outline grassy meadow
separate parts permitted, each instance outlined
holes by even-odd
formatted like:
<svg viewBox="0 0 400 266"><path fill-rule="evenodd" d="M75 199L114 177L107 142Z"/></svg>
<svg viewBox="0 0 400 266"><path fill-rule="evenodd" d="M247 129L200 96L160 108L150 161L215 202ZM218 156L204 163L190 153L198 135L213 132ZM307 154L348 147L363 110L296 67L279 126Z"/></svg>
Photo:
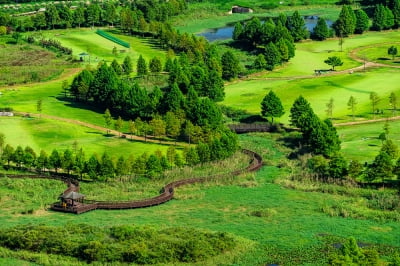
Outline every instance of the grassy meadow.
<svg viewBox="0 0 400 266"><path fill-rule="evenodd" d="M67 214L47 211L43 208L37 207L31 212L21 213L23 203L28 205L41 199L45 202L55 198L64 185L54 183L54 189L46 190L48 183L57 181L46 181L32 192L29 187L36 187L42 180L28 180L30 186L24 186L25 181L19 180L0 179L0 189L6 193L0 203L9 207L0 213L0 228L7 228L18 225L31 224L42 224L62 226L68 224L89 224L99 226L108 226L129 224L153 226L157 228L185 227L230 233L250 241L243 248L244 252L231 257L234 265L254 265L274 263L288 265L297 264L322 265L327 263L327 256L321 256L321 252L326 253L326 249L348 237L353 236L363 243L380 246L393 253L400 250L400 228L397 221L385 220L377 221L371 218L354 218L337 216L324 212L327 208L345 203L358 204L363 199L356 195L352 196L334 193L310 192L286 188L276 181L289 175L289 167L278 167L278 162L291 164L285 160L285 148L276 144L276 138L266 134L240 135L242 146L260 151L266 160L266 165L257 173L230 179L224 182L214 182L183 187L176 190L176 198L164 204L150 208L115 211L100 210L78 215ZM90 189L94 195L97 189L105 190L105 186L93 184ZM12 198L22 203L12 204ZM82 183L82 192L88 184ZM138 193L143 193L139 188ZM34 197L29 197L34 192Z"/></svg>

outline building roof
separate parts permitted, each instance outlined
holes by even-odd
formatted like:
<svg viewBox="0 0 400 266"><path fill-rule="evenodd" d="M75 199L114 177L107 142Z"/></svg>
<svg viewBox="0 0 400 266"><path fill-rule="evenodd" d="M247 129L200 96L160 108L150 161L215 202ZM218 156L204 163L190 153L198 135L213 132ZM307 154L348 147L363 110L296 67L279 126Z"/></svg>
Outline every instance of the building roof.
<svg viewBox="0 0 400 266"><path fill-rule="evenodd" d="M80 199L86 196L80 193L76 192L71 191L73 192L70 192L66 194L61 195L60 198L67 199L71 199L75 200Z"/></svg>

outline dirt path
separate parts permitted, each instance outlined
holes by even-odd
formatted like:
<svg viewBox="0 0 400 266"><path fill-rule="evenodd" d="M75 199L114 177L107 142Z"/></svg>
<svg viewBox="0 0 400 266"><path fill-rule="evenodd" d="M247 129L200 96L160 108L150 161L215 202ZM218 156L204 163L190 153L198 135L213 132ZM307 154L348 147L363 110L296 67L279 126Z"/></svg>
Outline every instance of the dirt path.
<svg viewBox="0 0 400 266"><path fill-rule="evenodd" d="M78 120L61 117L43 114L30 113L24 112L15 112L15 115L25 116L38 117L49 119L56 120L68 123L82 126L97 130L103 132L107 134L114 135L114 137L119 137L126 136L126 139L141 141L149 143L152 143L168 145L175 145L175 142L171 141L158 140L153 138L152 136L147 137L147 138L139 136L133 135L126 135L126 133L121 132L86 122ZM177 142L176 145L185 146L189 144Z"/></svg>

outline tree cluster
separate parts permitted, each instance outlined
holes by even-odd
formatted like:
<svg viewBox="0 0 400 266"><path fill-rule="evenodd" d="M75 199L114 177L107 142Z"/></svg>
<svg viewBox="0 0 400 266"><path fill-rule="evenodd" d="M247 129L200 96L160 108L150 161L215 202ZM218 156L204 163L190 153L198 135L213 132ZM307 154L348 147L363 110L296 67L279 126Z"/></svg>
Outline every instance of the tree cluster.
<svg viewBox="0 0 400 266"><path fill-rule="evenodd" d="M336 130L329 119L321 121L313 111L307 100L300 95L295 101L290 110L290 119L292 125L300 130L302 134L302 142L312 153L330 157L340 151L340 141L338 136Z"/></svg>
<svg viewBox="0 0 400 266"><path fill-rule="evenodd" d="M128 225L108 227L97 227L83 224L73 225L68 223L64 226L29 225L0 230L0 246L15 250L21 250L67 256L76 258L86 263L115 264L125 263L144 264L155 264L200 263L209 258L232 250L236 245L236 241L230 236L224 233L210 233L191 228L158 229Z"/></svg>
<svg viewBox="0 0 400 266"><path fill-rule="evenodd" d="M70 92L78 101L85 101L103 108L108 108L114 113L133 120L139 118L146 121L150 121L156 117L164 116L169 112L174 113L182 123L186 120L197 126L204 127L204 130L217 129L222 123L222 114L215 102L222 100L224 96L223 83L220 72L212 67L219 66L218 58L209 57L205 63L190 64L183 53L179 60L168 59L165 66L169 72L169 86L162 90L156 87L150 92L123 76L118 76L116 72L126 73L128 68L124 62L120 67L115 60L110 66L103 62L97 70L84 70L75 77L70 87ZM138 73L140 68L145 68L138 66Z"/></svg>
<svg viewBox="0 0 400 266"><path fill-rule="evenodd" d="M233 41L244 44L246 47L257 48L257 52L261 52L254 63L254 67L260 69L267 69L272 70L275 66L287 61L294 56L295 52L294 42L308 37L308 32L305 28L304 19L298 15L298 12L295 12L292 17L287 18L285 15L281 15L274 21L269 19L262 24L259 18L255 17L243 25L240 21L235 26L233 34Z"/></svg>
<svg viewBox="0 0 400 266"><path fill-rule="evenodd" d="M28 16L21 18L12 17L5 14L0 14L0 25L5 26L9 26L18 31L40 30L45 28L49 29L88 26L104 26L118 24L123 28L127 27L131 30L143 32L148 32L149 28L153 28L168 20L172 16L178 15L183 11L187 9L186 1L181 0L161 1L150 1L142 0L138 1L122 3L122 9L115 2L96 2L80 5L75 9L71 9L70 4L53 4L47 5L45 13L38 13L32 16Z"/></svg>

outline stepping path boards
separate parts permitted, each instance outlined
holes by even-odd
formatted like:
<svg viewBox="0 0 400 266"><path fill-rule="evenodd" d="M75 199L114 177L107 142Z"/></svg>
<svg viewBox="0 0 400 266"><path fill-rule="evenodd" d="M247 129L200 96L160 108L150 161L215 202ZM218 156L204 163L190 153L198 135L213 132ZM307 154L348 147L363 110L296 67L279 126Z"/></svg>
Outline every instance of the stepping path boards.
<svg viewBox="0 0 400 266"><path fill-rule="evenodd" d="M174 189L184 185L191 184L200 183L231 176L237 176L241 174L259 170L262 166L262 157L254 151L242 149L243 153L249 156L250 161L248 166L244 168L235 170L231 172L198 178L188 178L172 182L164 186L160 195L147 199L132 201L96 201L83 199L83 195L79 193L79 182L66 177L58 176L28 175L6 175L10 178L40 178L57 179L67 183L68 187L60 197L61 201L51 205L50 209L57 211L79 214L89 211L99 209L105 209L109 210L114 209L129 209L155 206L166 202L172 199L174 195Z"/></svg>

